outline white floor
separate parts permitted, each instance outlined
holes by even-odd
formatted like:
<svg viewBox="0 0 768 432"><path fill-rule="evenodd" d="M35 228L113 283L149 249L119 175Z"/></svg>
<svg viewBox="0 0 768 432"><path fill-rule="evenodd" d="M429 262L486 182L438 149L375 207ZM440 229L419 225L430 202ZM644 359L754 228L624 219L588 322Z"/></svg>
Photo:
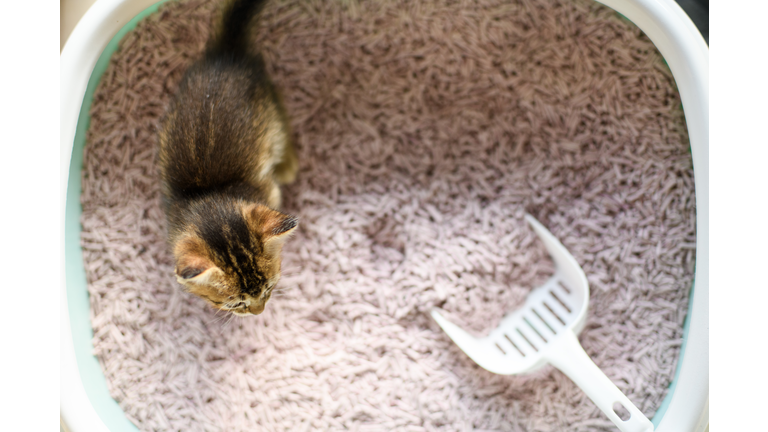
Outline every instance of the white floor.
<svg viewBox="0 0 768 432"><path fill-rule="evenodd" d="M67 39L78 22L95 0L60 0L60 12L61 16L60 23L60 49L63 47Z"/></svg>

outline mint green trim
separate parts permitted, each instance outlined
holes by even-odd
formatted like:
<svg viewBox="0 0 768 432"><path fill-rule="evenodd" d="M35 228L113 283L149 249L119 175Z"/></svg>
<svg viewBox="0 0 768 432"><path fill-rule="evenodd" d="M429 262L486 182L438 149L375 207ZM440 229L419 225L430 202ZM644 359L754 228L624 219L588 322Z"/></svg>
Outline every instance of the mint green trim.
<svg viewBox="0 0 768 432"><path fill-rule="evenodd" d="M693 305L693 301L695 285L695 280L689 292L689 302L686 317L683 326L683 339L679 354L674 377L670 384L667 395L653 417L652 421L654 428L658 427L671 402L672 397L675 391L678 379L681 371L684 354L688 339Z"/></svg>
<svg viewBox="0 0 768 432"><path fill-rule="evenodd" d="M109 430L113 432L138 432L137 427L127 419L118 404L109 394L105 378L100 365L94 355L92 342L93 334L90 319L90 304L80 242L81 227L80 220L82 209L80 204L81 188L81 175L86 134L90 121L90 110L94 92L114 53L118 49L120 40L142 20L157 11L160 5L169 0L160 0L137 15L118 31L105 48L95 65L87 86L79 116L74 140L68 180L65 221L65 260L67 297L70 317L70 323L78 368L85 391L92 405ZM681 370L682 361L689 333L694 291L693 285L690 290L688 310L683 329L683 339L675 375L670 385L667 395L652 420L654 427L658 427L671 402ZM621 18L628 19L620 14Z"/></svg>
<svg viewBox="0 0 768 432"><path fill-rule="evenodd" d="M100 365L93 353L93 331L90 320L90 306L80 240L81 229L80 220L82 209L80 204L81 188L81 173L83 165L83 151L90 120L89 114L95 89L107 68L112 55L118 48L120 40L143 19L156 11L165 0L161 0L140 13L119 30L107 45L95 65L87 86L79 116L74 140L68 180L65 215L65 276L71 331L78 369L86 393L95 410L111 432L137 432L138 428L128 420L118 404L109 394L105 378Z"/></svg>

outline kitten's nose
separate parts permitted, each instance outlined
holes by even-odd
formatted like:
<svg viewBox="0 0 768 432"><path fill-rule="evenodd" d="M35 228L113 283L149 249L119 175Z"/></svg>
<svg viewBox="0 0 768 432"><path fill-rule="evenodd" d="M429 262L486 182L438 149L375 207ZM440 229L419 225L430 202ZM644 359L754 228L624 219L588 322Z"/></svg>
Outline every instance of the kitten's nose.
<svg viewBox="0 0 768 432"><path fill-rule="evenodd" d="M260 304L251 305L248 311L255 315L261 314L264 311L265 307L265 303L258 303Z"/></svg>

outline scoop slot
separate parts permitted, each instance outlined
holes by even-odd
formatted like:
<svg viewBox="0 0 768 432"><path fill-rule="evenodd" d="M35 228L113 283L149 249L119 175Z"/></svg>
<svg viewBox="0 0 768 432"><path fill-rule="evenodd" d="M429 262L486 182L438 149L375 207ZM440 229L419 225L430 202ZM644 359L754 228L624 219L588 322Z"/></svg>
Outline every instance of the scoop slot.
<svg viewBox="0 0 768 432"><path fill-rule="evenodd" d="M502 354L506 355L506 353L504 349L497 343L495 343L495 345L502 353Z"/></svg>
<svg viewBox="0 0 768 432"><path fill-rule="evenodd" d="M540 333L538 329L536 329L530 321L525 317L523 317L523 319L528 326L539 336L544 343L546 343L548 342L546 338Z"/></svg>
<svg viewBox="0 0 768 432"><path fill-rule="evenodd" d="M504 336L509 343L519 352L522 357L524 357L526 356L524 352L517 346L507 334L504 334Z"/></svg>
<svg viewBox="0 0 768 432"><path fill-rule="evenodd" d="M554 329L536 310L536 309L531 308L532 311L537 317L552 333L552 334L556 335L557 333Z"/></svg>
<svg viewBox="0 0 768 432"><path fill-rule="evenodd" d="M553 290L551 290L549 291L552 297L570 314L572 312L571 308L564 303L555 293Z"/></svg>
<svg viewBox="0 0 768 432"><path fill-rule="evenodd" d="M546 302L543 302L543 304L548 311L564 326L565 326L565 322L564 321L553 309L553 308L549 306Z"/></svg>
<svg viewBox="0 0 768 432"><path fill-rule="evenodd" d="M539 351L537 347L531 342L528 337L526 337L524 333L518 328L516 328L517 333L533 348L535 352L538 352Z"/></svg>

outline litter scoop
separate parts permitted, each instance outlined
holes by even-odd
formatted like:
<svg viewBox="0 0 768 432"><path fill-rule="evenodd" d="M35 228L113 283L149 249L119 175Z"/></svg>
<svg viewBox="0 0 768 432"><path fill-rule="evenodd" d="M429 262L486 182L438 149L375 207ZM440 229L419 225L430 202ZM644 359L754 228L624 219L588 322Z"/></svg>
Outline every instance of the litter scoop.
<svg viewBox="0 0 768 432"><path fill-rule="evenodd" d="M543 285L533 290L522 307L506 316L497 328L484 338L476 338L446 319L436 310L431 311L432 316L453 341L473 360L486 370L497 374L508 375L530 372L550 363L564 373L586 393L589 397L622 432L653 432L653 425L644 415L610 380L593 362L579 343L577 335L583 329L586 319L589 297L589 287L585 274L574 258L552 234L530 215L526 215L526 219L543 242L555 264L555 274ZM628 412L630 417L624 420L615 411L621 411L621 406Z"/></svg>

